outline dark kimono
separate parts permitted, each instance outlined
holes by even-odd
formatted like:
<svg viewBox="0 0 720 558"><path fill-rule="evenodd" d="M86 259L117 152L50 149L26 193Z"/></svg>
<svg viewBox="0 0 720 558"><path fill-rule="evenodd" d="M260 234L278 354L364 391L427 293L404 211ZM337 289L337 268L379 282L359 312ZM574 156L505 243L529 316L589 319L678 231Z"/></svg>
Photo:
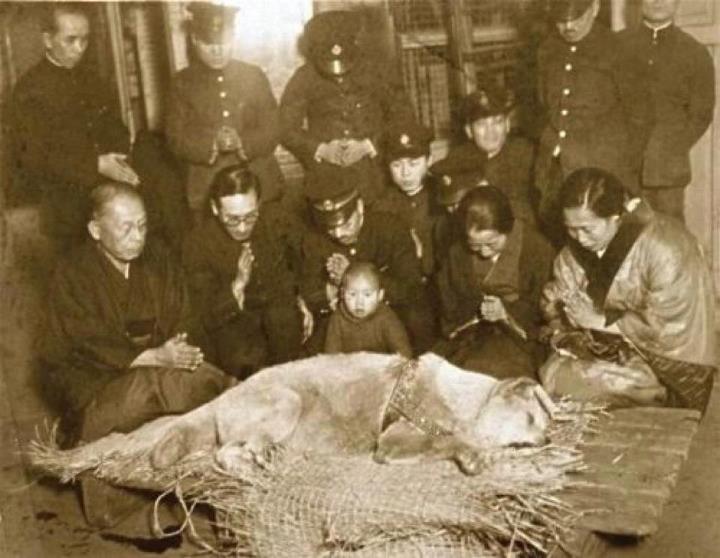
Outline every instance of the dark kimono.
<svg viewBox="0 0 720 558"><path fill-rule="evenodd" d="M52 283L48 306L48 326L42 353L46 365L48 386L60 396L64 408L82 414L81 436L86 440L97 438L115 430L128 431L161 414L186 412L219 394L225 386L226 378L216 369L203 365L192 373L182 370L153 367L130 368L133 361L146 349L159 346L179 332L193 333L189 303L181 272L160 246L147 246L142 255L130 264L129 278L125 279L93 242L89 241L77 249L65 262L59 265Z"/></svg>
<svg viewBox="0 0 720 558"><path fill-rule="evenodd" d="M302 324L296 301L297 287L295 277L291 268L292 254L282 232L281 216L275 215L277 209L268 204L262 206L260 218L256 224L249 242L254 256L250 280L245 290L244 307L240 309L231 289L231 284L236 275L238 259L245 244L231 238L216 218L209 218L194 229L184 245L183 260L190 287L191 297L196 314L201 317L207 336L206 352L224 370L240 378L265 366L298 358L301 347Z"/></svg>
<svg viewBox="0 0 720 558"><path fill-rule="evenodd" d="M543 287L551 275L554 251L537 231L517 220L497 261L481 258L469 250L464 241L457 241L451 247L438 276L438 282L442 306L442 324L444 335L450 339L440 344L437 350L458 366L502 378L522 376L534 377L541 353L537 338L542 319L539 302ZM471 326L466 326L477 318L480 305L485 295L499 296L515 327L502 323L493 323L481 321Z"/></svg>

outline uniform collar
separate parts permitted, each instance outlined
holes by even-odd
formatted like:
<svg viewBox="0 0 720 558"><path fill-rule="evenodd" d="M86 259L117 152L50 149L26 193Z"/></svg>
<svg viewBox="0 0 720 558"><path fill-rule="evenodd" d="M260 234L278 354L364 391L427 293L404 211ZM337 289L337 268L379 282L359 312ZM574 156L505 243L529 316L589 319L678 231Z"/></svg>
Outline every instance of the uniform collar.
<svg viewBox="0 0 720 558"><path fill-rule="evenodd" d="M647 21L643 20L643 26L648 32L653 40L664 37L673 26L673 20L667 23L657 27L651 25Z"/></svg>

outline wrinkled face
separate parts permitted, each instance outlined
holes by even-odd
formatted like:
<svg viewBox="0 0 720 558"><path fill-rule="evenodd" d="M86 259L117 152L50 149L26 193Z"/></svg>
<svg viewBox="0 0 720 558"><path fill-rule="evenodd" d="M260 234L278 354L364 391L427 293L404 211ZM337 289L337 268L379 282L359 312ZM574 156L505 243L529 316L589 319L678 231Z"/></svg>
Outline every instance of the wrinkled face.
<svg viewBox="0 0 720 558"><path fill-rule="evenodd" d="M570 237L574 239L582 246L588 250L595 252L599 252L604 251L619 229L620 217L617 215L605 218L597 216L592 210L585 207L576 207L574 208L565 208L563 211L565 226Z"/></svg>
<svg viewBox="0 0 720 558"><path fill-rule="evenodd" d="M590 33L596 17L599 11L599 4L596 0L581 16L573 20L555 22L559 33L566 42L573 43L579 42Z"/></svg>
<svg viewBox="0 0 720 558"><path fill-rule="evenodd" d="M499 152L505 144L510 127L509 118L503 114L478 119L471 123L466 125L466 135L474 142L476 146L492 156Z"/></svg>
<svg viewBox="0 0 720 558"><path fill-rule="evenodd" d="M389 165L393 181L406 195L412 195L420 191L423 186L423 181L427 173L429 164L429 156L422 156L415 158L406 157L393 160Z"/></svg>
<svg viewBox="0 0 720 558"><path fill-rule="evenodd" d="M48 53L55 62L63 67L70 69L75 67L81 60L88 46L89 24L87 17L81 14L60 12L56 16L56 30L52 33L43 32L43 42Z"/></svg>
<svg viewBox="0 0 720 558"><path fill-rule="evenodd" d="M147 229L147 222L146 213L142 201L137 198L124 195L119 195L107 204L100 214L95 216L88 226L91 236L97 241L104 252L113 260L122 264L128 263L138 257L142 252L145 244Z"/></svg>
<svg viewBox="0 0 720 558"><path fill-rule="evenodd" d="M223 70L228 64L232 57L232 35L225 34L219 43L208 43L193 35L192 42L198 57L205 65L214 70Z"/></svg>
<svg viewBox="0 0 720 558"><path fill-rule="evenodd" d="M347 280L342 289L342 297L343 303L347 311L354 317L358 319L362 319L371 316L377 310L378 306L383 300L384 293L375 280L365 275L358 275Z"/></svg>
<svg viewBox="0 0 720 558"><path fill-rule="evenodd" d="M645 20L654 25L662 25L668 23L673 20L679 4L679 0L643 0L642 5L642 12Z"/></svg>
<svg viewBox="0 0 720 558"><path fill-rule="evenodd" d="M328 235L342 245L352 245L357 241L363 224L363 204L362 200L356 200L356 208L352 213L345 221L338 225L327 229Z"/></svg>
<svg viewBox="0 0 720 558"><path fill-rule="evenodd" d="M259 218L259 203L256 191L252 190L245 194L235 194L220 198L219 203L212 201L211 206L214 215L220 220L229 236L235 240L243 242L250 238Z"/></svg>
<svg viewBox="0 0 720 558"><path fill-rule="evenodd" d="M547 430L550 424L550 417L535 394L536 383L530 381L520 380L518 385L517 380L508 380L500 384L480 411L475 422L474 431L476 437L487 442L489 446L506 447L542 446L548 443Z"/></svg>
<svg viewBox="0 0 720 558"><path fill-rule="evenodd" d="M470 251L476 253L485 259L490 259L500 254L506 245L508 236L495 230L480 230L476 228L472 228L466 232L467 244Z"/></svg>

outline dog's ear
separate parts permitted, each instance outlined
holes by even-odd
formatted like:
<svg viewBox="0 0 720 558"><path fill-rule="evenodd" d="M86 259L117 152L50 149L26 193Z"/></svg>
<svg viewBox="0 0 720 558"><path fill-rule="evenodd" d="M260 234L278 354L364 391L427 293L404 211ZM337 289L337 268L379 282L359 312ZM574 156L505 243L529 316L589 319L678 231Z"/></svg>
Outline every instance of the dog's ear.
<svg viewBox="0 0 720 558"><path fill-rule="evenodd" d="M537 382L529 378L522 377L501 381L496 387L492 395L495 396L499 396L505 399L509 399L515 397L529 397L534 395L534 391L538 386Z"/></svg>

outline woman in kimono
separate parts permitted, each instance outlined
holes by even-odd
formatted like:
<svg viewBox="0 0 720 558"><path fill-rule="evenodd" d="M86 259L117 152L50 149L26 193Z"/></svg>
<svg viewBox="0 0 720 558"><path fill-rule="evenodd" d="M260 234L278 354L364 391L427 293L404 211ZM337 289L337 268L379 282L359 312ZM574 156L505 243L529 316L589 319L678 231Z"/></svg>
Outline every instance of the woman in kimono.
<svg viewBox="0 0 720 558"><path fill-rule="evenodd" d="M496 187L486 186L469 191L462 200L456 214L461 234L450 247L438 274L438 284L442 308L441 321L445 340L436 347L436 351L463 368L485 373L501 378L524 376L535 378L538 365L542 362L541 347L536 338L543 319L538 308L543 286L550 279L554 252L549 243L529 225L515 220L508 198Z"/></svg>
<svg viewBox="0 0 720 558"><path fill-rule="evenodd" d="M553 355L540 372L543 382L551 392L592 399L626 400L632 403L655 404L663 402L667 405L705 410L712 389L714 369L714 291L708 268L697 240L677 221L652 211L639 200L629 200L622 184L608 172L594 168L576 170L567 178L561 190L561 204L569 240L555 261L552 281L543 290L542 309L554 329L553 344L561 350Z"/></svg>

